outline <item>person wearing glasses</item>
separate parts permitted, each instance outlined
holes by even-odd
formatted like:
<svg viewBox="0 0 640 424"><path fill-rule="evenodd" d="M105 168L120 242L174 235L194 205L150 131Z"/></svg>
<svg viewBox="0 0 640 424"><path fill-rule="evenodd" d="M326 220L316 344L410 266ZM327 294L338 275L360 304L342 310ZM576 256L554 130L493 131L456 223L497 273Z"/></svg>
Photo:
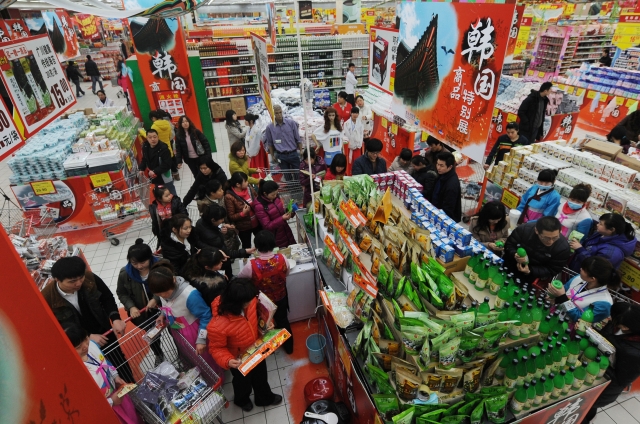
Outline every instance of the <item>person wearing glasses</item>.
<svg viewBox="0 0 640 424"><path fill-rule="evenodd" d="M373 175L387 172L387 165L386 160L381 157L381 152L383 148L383 143L379 139L371 138L365 144L366 151L365 155L358 157L353 163L352 176L364 174Z"/></svg>
<svg viewBox="0 0 640 424"><path fill-rule="evenodd" d="M562 226L559 220L552 216L545 216L535 222L531 222L518 226L507 239L504 249L504 263L507 268L523 281L530 282L538 278L552 278L560 272L567 262L571 254L568 241L561 233ZM524 258L517 255L517 250L521 247L528 253Z"/></svg>

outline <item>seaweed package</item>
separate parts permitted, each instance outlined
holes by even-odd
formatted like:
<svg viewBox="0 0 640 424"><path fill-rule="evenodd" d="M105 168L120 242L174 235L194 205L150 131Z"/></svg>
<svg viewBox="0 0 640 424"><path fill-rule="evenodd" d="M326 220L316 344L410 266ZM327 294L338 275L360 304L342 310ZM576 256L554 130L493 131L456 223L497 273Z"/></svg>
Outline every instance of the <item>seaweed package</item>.
<svg viewBox="0 0 640 424"><path fill-rule="evenodd" d="M402 329L401 333L402 335L402 341L406 354L414 356L419 355L421 349L424 343L427 338L427 332L425 328L419 327L412 327L409 329Z"/></svg>
<svg viewBox="0 0 640 424"><path fill-rule="evenodd" d="M399 358L393 356L391 363L391 370L393 375L398 369L402 369L408 372L417 376L419 371L418 368L409 362Z"/></svg>
<svg viewBox="0 0 640 424"><path fill-rule="evenodd" d="M468 416L469 415L465 415L457 414L450 416L444 417L441 419L440 424L461 424L465 423Z"/></svg>
<svg viewBox="0 0 640 424"><path fill-rule="evenodd" d="M431 289L428 289L430 302L432 303L434 307L440 310L444 310L444 304L441 299L436 292Z"/></svg>
<svg viewBox="0 0 640 424"><path fill-rule="evenodd" d="M399 354L399 350L400 344L394 340L386 339L381 339L377 342L381 353L384 353L392 356L396 356Z"/></svg>
<svg viewBox="0 0 640 424"><path fill-rule="evenodd" d="M389 339L390 340L394 340L395 338L393 333L388 325L387 325L385 321L383 324L383 331L385 338Z"/></svg>
<svg viewBox="0 0 640 424"><path fill-rule="evenodd" d="M332 188L330 185L324 184L321 188L321 195L322 201L326 204L330 204L332 199Z"/></svg>
<svg viewBox="0 0 640 424"><path fill-rule="evenodd" d="M485 400L483 398L473 410L471 413L470 418L470 424L481 424L483 416Z"/></svg>
<svg viewBox="0 0 640 424"><path fill-rule="evenodd" d="M403 292L406 279L407 278L404 277L400 278L399 282L396 288L395 287L395 292L393 296L396 299L398 299Z"/></svg>
<svg viewBox="0 0 640 424"><path fill-rule="evenodd" d="M387 394L395 394L395 391L389 381L388 376L383 370L376 366L370 363L366 363L366 368L371 379L374 384L377 388L380 393Z"/></svg>
<svg viewBox="0 0 640 424"><path fill-rule="evenodd" d="M481 399L477 399L469 402L469 401L458 410L457 412L459 415L470 416L473 411L478 404L483 401Z"/></svg>
<svg viewBox="0 0 640 424"><path fill-rule="evenodd" d="M419 309L417 305L405 294L403 294L397 298L397 302L400 307L403 311L404 312L414 311L418 311ZM408 282L405 284L409 284Z"/></svg>
<svg viewBox="0 0 640 424"><path fill-rule="evenodd" d="M460 344L457 355L460 360L465 363L472 361L476 358L477 350L481 337L474 335L467 335L460 338L461 339ZM473 334L468 332L465 334Z"/></svg>
<svg viewBox="0 0 640 424"><path fill-rule="evenodd" d="M398 394L400 398L406 401L411 401L417 398L418 390L422 382L420 378L404 369L405 368L397 368L395 373L396 387Z"/></svg>
<svg viewBox="0 0 640 424"><path fill-rule="evenodd" d="M442 376L442 381L440 389L440 393L452 393L458 386L460 381L463 377L463 370L458 368L443 369L436 367L435 370L436 374Z"/></svg>
<svg viewBox="0 0 640 424"><path fill-rule="evenodd" d="M496 371L500 364L500 361L495 361L488 367L487 367L485 371L481 381L482 385L486 387L489 386L493 385Z"/></svg>
<svg viewBox="0 0 640 424"><path fill-rule="evenodd" d="M443 330L442 326L431 319L429 314L425 312L407 312L403 313L405 317L410 318L415 318L419 320L427 327L432 330L432 333L437 336L437 335L441 334Z"/></svg>
<svg viewBox="0 0 640 424"><path fill-rule="evenodd" d="M440 347L445 343L451 338L452 331L448 330L444 330L438 337L431 339L431 361L438 361Z"/></svg>
<svg viewBox="0 0 640 424"><path fill-rule="evenodd" d="M410 280L409 281L406 277L402 277L405 278L404 293L413 303L417 308L418 312L422 310L421 302L418 296L418 295L414 289Z"/></svg>
<svg viewBox="0 0 640 424"><path fill-rule="evenodd" d="M446 410L446 408L441 408L436 410L426 413L420 416L416 420L416 424L424 424L439 423L442 417L442 415Z"/></svg>
<svg viewBox="0 0 640 424"><path fill-rule="evenodd" d="M479 389L481 380L482 367L478 367L465 371L463 378L463 389L467 392L474 393Z"/></svg>
<svg viewBox="0 0 640 424"><path fill-rule="evenodd" d="M404 315L402 310L396 300L392 298L391 301L393 305L393 306L395 317L401 317Z"/></svg>
<svg viewBox="0 0 640 424"><path fill-rule="evenodd" d="M372 394L373 401L376 407L381 414L383 414L385 421L391 421L393 416L397 415L400 411L399 403L397 398L395 394Z"/></svg>
<svg viewBox="0 0 640 424"><path fill-rule="evenodd" d="M377 278L378 286L379 287L381 288L383 292L389 295L387 284L388 279L388 275L387 270L384 264L380 263L379 265L379 269L377 274ZM377 256L378 255L374 253L374 260Z"/></svg>
<svg viewBox="0 0 640 424"><path fill-rule="evenodd" d="M439 362L442 369L451 369L455 364L456 356L460 342L460 338L454 338L454 339L442 345L439 350Z"/></svg>
<svg viewBox="0 0 640 424"><path fill-rule="evenodd" d="M392 417L392 420L393 424L412 424L414 414L415 410L414 407L410 407L410 408L397 415Z"/></svg>
<svg viewBox="0 0 640 424"><path fill-rule="evenodd" d="M383 322L374 308L371 308L371 315L374 325L372 329L372 338L373 336L375 342L378 343L381 336L381 334L384 329L384 324Z"/></svg>
<svg viewBox="0 0 640 424"><path fill-rule="evenodd" d="M420 359L422 363L424 366L428 366L430 362L430 343L428 338L425 338L425 340L422 347L420 351Z"/></svg>
<svg viewBox="0 0 640 424"><path fill-rule="evenodd" d="M499 344L501 339L507 334L508 330L499 329L499 330L486 331L482 336L478 349L484 351L495 351L499 349Z"/></svg>
<svg viewBox="0 0 640 424"><path fill-rule="evenodd" d="M441 375L434 373L430 373L422 372L421 377L423 382L431 391L438 392L440 391L443 378Z"/></svg>
<svg viewBox="0 0 640 424"><path fill-rule="evenodd" d="M443 414L443 418L446 417L456 415L458 410L467 402L463 400L461 401L456 403L450 406Z"/></svg>
<svg viewBox="0 0 640 424"><path fill-rule="evenodd" d="M492 422L498 424L503 424L506 420L506 408L508 400L508 394L501 394L501 395L490 397L485 400L485 407L487 414L488 420Z"/></svg>
<svg viewBox="0 0 640 424"><path fill-rule="evenodd" d="M441 299L445 306L445 309L449 310L453 310L455 308L456 302L455 292L454 285L448 277L443 274L439 274L436 279L437 285L440 293Z"/></svg>
<svg viewBox="0 0 640 424"><path fill-rule="evenodd" d="M354 352L357 356L361 352L366 342L370 337L372 331L372 327L373 323L369 320L363 327L356 339L353 346Z"/></svg>
<svg viewBox="0 0 640 424"><path fill-rule="evenodd" d="M454 323L457 334L461 334L465 330L473 330L475 321L475 316L474 312L465 312L467 313L462 313L450 316L451 323Z"/></svg>
<svg viewBox="0 0 640 424"><path fill-rule="evenodd" d="M392 357L393 356L383 353L373 353L372 355L376 358L378 365L385 371L391 371Z"/></svg>

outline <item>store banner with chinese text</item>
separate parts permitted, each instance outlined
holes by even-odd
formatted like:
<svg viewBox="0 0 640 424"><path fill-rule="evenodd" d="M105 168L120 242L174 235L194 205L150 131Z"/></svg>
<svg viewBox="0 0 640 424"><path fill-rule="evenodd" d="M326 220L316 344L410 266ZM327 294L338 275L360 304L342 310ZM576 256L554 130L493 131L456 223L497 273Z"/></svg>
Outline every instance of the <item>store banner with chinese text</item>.
<svg viewBox="0 0 640 424"><path fill-rule="evenodd" d="M60 9L52 10L42 11L42 16L55 52L58 56L58 59L62 62L79 57L79 45L75 31L71 24L71 20L66 10Z"/></svg>
<svg viewBox="0 0 640 424"><path fill-rule="evenodd" d="M148 99L151 104L155 103L154 109L160 108L154 96L154 92L176 91L180 93L182 105L184 106L184 112L192 121L197 128L202 129L196 96L192 80L183 30L177 18L156 19L140 18L129 18L129 23L138 61L139 69ZM142 7L151 6L144 3Z"/></svg>
<svg viewBox="0 0 640 424"><path fill-rule="evenodd" d="M0 44L0 67L2 80L11 98L15 111L19 115L24 131L23 137L28 138L74 105L76 101L65 75L53 49L50 39L45 33L38 36L17 40Z"/></svg>
<svg viewBox="0 0 640 424"><path fill-rule="evenodd" d="M258 88L266 108L271 116L272 120L275 120L274 116L271 97L271 90L269 74L267 47L266 40L262 37L254 33L251 33L251 41L255 59L257 76L258 78Z"/></svg>
<svg viewBox="0 0 640 424"><path fill-rule="evenodd" d="M371 27L371 41L369 47L369 83L374 86L390 94L393 94L395 81L396 65L396 58L398 47L399 34L397 29L393 29L377 27Z"/></svg>
<svg viewBox="0 0 640 424"><path fill-rule="evenodd" d="M0 21L0 41L5 42L5 41L14 40L22 38L26 38L30 36L26 24L23 20L19 19L4 19Z"/></svg>
<svg viewBox="0 0 640 424"><path fill-rule="evenodd" d="M19 133L3 100L0 98L0 161L24 144L24 140L20 137Z"/></svg>
<svg viewBox="0 0 640 424"><path fill-rule="evenodd" d="M154 92L154 97L158 108L163 110L169 113L172 117L172 121L176 124L181 116L185 115L185 111L181 96L179 91L173 90L174 91L168 90L170 91L164 91Z"/></svg>
<svg viewBox="0 0 640 424"><path fill-rule="evenodd" d="M511 25L508 42L506 54L505 55L507 58L514 55L517 46L517 42L519 38L520 27L523 22L525 6L524 5L520 5L515 7L514 13ZM527 34L528 37L528 31Z"/></svg>
<svg viewBox="0 0 640 424"><path fill-rule="evenodd" d="M640 44L640 13L621 13L619 19L612 41L611 43L622 50L626 50L639 44Z"/></svg>
<svg viewBox="0 0 640 424"><path fill-rule="evenodd" d="M98 27L98 19L96 16L88 14L76 14L75 18L79 29L80 29L83 38L88 40L101 38Z"/></svg>
<svg viewBox="0 0 640 424"><path fill-rule="evenodd" d="M277 44L276 14L275 3L271 2L265 4L266 8L267 18L267 33L269 37L272 46L275 48Z"/></svg>
<svg viewBox="0 0 640 424"><path fill-rule="evenodd" d="M524 14L522 16L519 28L518 37L514 49L513 54L517 55L521 53L526 50L529 43L529 36L531 31L531 27L533 22L533 15L529 14Z"/></svg>
<svg viewBox="0 0 640 424"><path fill-rule="evenodd" d="M412 116L419 120L422 129L475 161L481 162L483 158L498 86L513 18L515 4L407 2L399 2L397 8L400 23L394 93L392 112L410 122Z"/></svg>

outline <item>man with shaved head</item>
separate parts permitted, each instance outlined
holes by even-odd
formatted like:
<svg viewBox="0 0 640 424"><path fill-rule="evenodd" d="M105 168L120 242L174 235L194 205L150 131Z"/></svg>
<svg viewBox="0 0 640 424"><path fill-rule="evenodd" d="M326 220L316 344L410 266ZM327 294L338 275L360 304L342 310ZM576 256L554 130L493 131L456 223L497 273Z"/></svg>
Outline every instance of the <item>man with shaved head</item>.
<svg viewBox="0 0 640 424"><path fill-rule="evenodd" d="M302 148L302 144L300 139L298 125L294 120L284 117L282 108L278 105L273 106L275 121L268 126L265 131L265 143L266 147L272 156L272 160L277 160L280 164L281 169L286 170L299 170L300 164L300 159L299 152ZM286 175L287 179L294 179L293 175ZM296 173L295 179L299 178Z"/></svg>

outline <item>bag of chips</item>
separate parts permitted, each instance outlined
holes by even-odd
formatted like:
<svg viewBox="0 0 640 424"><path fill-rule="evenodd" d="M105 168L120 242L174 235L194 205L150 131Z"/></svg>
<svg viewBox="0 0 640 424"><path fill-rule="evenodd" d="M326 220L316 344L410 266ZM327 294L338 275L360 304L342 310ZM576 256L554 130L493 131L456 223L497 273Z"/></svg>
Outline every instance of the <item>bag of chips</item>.
<svg viewBox="0 0 640 424"><path fill-rule="evenodd" d="M463 378L463 388L466 392L470 392L472 393L477 391L480 386L481 375L482 371L482 367L478 367L472 369L465 372Z"/></svg>
<svg viewBox="0 0 640 424"><path fill-rule="evenodd" d="M481 424L483 416L485 399L481 399L479 403L473 410L470 416L470 423L473 424Z"/></svg>
<svg viewBox="0 0 640 424"><path fill-rule="evenodd" d="M454 339L442 345L439 350L439 361L441 368L446 369L451 369L455 364L456 356L460 342L460 338L454 338Z"/></svg>
<svg viewBox="0 0 640 424"><path fill-rule="evenodd" d="M410 408L397 415L392 417L392 420L393 424L412 424L414 414L415 410L414 407L410 407Z"/></svg>
<svg viewBox="0 0 640 424"><path fill-rule="evenodd" d="M420 378L413 374L407 371L403 368L398 367L395 373L396 387L398 395L400 398L406 401L411 401L416 399L418 393L418 389L422 382Z"/></svg>
<svg viewBox="0 0 640 424"><path fill-rule="evenodd" d="M390 421L392 417L396 415L400 412L399 403L397 398L395 394L371 394L375 405L378 410L384 417L385 421Z"/></svg>
<svg viewBox="0 0 640 424"><path fill-rule="evenodd" d="M460 381L463 377L463 370L458 368L444 369L436 367L435 370L436 374L442 376L442 382L440 388L440 393L451 393L457 388Z"/></svg>
<svg viewBox="0 0 640 424"><path fill-rule="evenodd" d="M506 420L506 408L508 400L508 395L506 394L496 396L487 398L485 401L485 406L487 414L488 420L496 424L503 424Z"/></svg>

